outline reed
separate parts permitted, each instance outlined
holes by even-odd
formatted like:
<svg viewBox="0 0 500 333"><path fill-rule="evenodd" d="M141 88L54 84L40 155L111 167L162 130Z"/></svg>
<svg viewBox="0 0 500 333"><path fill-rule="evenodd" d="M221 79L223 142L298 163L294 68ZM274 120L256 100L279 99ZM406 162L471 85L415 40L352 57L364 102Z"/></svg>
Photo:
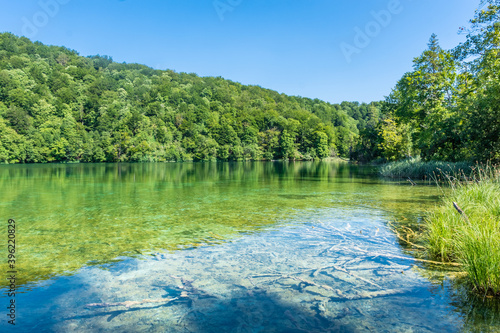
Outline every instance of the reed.
<svg viewBox="0 0 500 333"><path fill-rule="evenodd" d="M433 180L437 178L440 180L443 175L455 175L464 173L469 174L472 170L473 164L466 162L451 162L433 161L425 162L420 159L420 156L415 158L412 158L401 161L388 163L382 166L379 172L383 177L394 178L405 178L425 180Z"/></svg>
<svg viewBox="0 0 500 333"><path fill-rule="evenodd" d="M462 264L474 289L483 294L500 296L500 167L488 165L472 167L471 173L467 175L463 172L457 175L443 174L452 191L444 197L442 204L428 214L425 223L424 241L428 252L431 257L444 261L454 261Z"/></svg>

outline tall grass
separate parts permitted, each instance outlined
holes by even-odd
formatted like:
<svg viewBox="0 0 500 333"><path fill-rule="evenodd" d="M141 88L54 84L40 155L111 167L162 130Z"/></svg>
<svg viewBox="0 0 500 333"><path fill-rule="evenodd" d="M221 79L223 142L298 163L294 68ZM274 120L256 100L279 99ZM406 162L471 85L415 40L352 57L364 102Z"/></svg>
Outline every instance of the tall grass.
<svg viewBox="0 0 500 333"><path fill-rule="evenodd" d="M402 161L388 163L382 166L379 172L383 177L396 178L426 179L433 180L437 177L441 177L443 175L454 175L464 173L469 174L473 165L467 162L449 162L433 161L425 162L420 159L420 156Z"/></svg>
<svg viewBox="0 0 500 333"><path fill-rule="evenodd" d="M450 194L444 198L443 204L428 215L425 224L426 231L424 236L428 253L433 257L445 261L456 261L462 264L474 289L485 294L500 296L500 167L494 167L488 165L474 168L470 176L463 174L459 177L445 175L452 189ZM456 203L463 213L459 213L452 203Z"/></svg>

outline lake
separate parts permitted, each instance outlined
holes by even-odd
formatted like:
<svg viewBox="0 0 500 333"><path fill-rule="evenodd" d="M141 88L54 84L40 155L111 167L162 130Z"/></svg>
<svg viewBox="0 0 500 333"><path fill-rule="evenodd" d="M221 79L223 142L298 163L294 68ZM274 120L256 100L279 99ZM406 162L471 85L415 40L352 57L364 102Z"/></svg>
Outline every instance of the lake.
<svg viewBox="0 0 500 333"><path fill-rule="evenodd" d="M376 168L337 162L244 162L234 163L0 165L0 218L6 227L8 219L16 220L16 330L7 322L8 280L1 279L0 330L22 332L347 332L421 332L500 331L500 306L498 301L469 294L460 279L461 274L452 269L418 262L389 228L391 222L420 223L426 210L438 204L442 190L433 185L384 180L377 177ZM7 272L7 233L5 228L2 250L2 272Z"/></svg>

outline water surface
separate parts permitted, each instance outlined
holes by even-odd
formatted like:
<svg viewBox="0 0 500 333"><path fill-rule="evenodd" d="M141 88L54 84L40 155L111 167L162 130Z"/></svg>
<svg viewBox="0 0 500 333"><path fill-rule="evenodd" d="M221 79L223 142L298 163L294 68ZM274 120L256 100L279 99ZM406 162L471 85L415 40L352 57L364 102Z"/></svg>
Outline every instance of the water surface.
<svg viewBox="0 0 500 333"><path fill-rule="evenodd" d="M370 332L379 331L422 332L474 330L492 331L500 327L498 304L490 300L485 303L472 299L454 280L456 273L422 265L414 261L387 226L388 222L406 220L418 224L424 211L436 204L440 191L436 187L377 179L374 169L330 162L263 163L108 164L0 166L0 219L14 218L17 222L18 312L16 331L70 331L211 332ZM2 320L0 327L8 328L6 320ZM0 302L8 302L4 292Z"/></svg>

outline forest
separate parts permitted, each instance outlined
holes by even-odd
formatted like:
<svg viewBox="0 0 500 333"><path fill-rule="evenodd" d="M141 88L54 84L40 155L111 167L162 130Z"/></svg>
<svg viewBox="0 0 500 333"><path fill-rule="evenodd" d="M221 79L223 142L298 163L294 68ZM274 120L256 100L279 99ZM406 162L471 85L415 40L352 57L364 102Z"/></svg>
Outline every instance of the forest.
<svg viewBox="0 0 500 333"><path fill-rule="evenodd" d="M64 47L50 46L8 33L0 33L0 163L161 161L266 160L310 160L337 156L361 162L389 162L417 156L425 160L500 162L500 25L499 20L500 0L485 0L467 27L462 27L459 31L467 40L452 50L441 49L437 35L431 35L427 50L413 60L413 70L402 76L385 100L369 103L347 102L332 104L320 100L287 95L257 86L244 85L218 77L201 77L191 73L178 73L172 70L156 70L141 64L115 63L110 56L81 56L75 51Z"/></svg>
<svg viewBox="0 0 500 333"><path fill-rule="evenodd" d="M360 130L360 134L352 157L357 160L368 161L376 160L387 161L395 161L418 156L425 161L437 161L500 162L500 55L499 51L500 39L500 0L484 0L467 27L461 27L458 32L465 36L465 41L450 51L440 48L438 37L433 34L430 39L427 50L413 60L413 71L405 73L382 104L380 114L382 115L375 126L369 124Z"/></svg>
<svg viewBox="0 0 500 333"><path fill-rule="evenodd" d="M170 70L156 70L143 65L113 62L111 57L98 55L86 57L64 47L49 46L4 32L0 37L0 162L8 163L162 161L183 161L303 159L319 159L336 156L349 157L359 135L359 129L373 123L379 112L379 103L361 104L355 102L336 105L315 99L289 96L256 86L247 86L218 77L200 77L194 74L180 73Z"/></svg>

